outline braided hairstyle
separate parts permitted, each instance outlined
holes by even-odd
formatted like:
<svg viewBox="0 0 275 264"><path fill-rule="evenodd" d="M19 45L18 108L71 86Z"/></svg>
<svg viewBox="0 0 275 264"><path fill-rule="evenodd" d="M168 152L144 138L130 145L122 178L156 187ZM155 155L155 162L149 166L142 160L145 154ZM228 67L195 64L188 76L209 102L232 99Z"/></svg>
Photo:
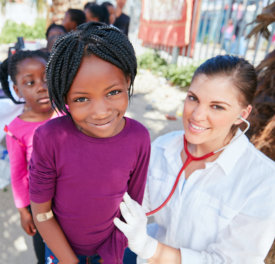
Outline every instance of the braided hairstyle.
<svg viewBox="0 0 275 264"><path fill-rule="evenodd" d="M24 60L28 58L43 58L47 63L49 56L49 54L40 50L31 51L29 50L21 50L19 51L18 51L13 55L5 60L3 62L0 67L0 79L3 91L15 104L19 104L26 103L21 101L17 101L13 96L11 92L9 83L8 78L9 75L11 79L14 84L18 84L16 82L16 77L18 73L18 65Z"/></svg>
<svg viewBox="0 0 275 264"><path fill-rule="evenodd" d="M76 31L73 31L61 37L55 42L46 70L49 93L52 104L60 111L70 115L66 107L65 99L78 70L83 57L92 55L92 54L112 64L121 69L127 78L130 78L129 97L131 97L133 90L133 84L137 71L137 64L134 50L132 45L126 36L117 28L98 22L89 22L79 26Z"/></svg>

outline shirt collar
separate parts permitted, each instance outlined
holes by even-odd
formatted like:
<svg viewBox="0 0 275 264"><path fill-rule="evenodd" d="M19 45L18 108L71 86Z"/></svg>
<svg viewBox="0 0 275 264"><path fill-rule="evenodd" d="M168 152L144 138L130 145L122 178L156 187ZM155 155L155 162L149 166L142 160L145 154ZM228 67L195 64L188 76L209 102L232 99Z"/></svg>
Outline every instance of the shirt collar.
<svg viewBox="0 0 275 264"><path fill-rule="evenodd" d="M213 164L218 164L223 170L227 174L229 174L244 151L249 143L248 139L245 135L244 136L239 128L235 135L230 142L225 148L217 159L213 162L206 163L206 169ZM182 164L180 153L183 148L183 137L184 131L180 131L182 132L177 132L176 136L172 136L166 143L165 145L159 146L164 149L164 155L170 164L176 163L179 167L183 165ZM175 172L177 173L178 168L174 168Z"/></svg>

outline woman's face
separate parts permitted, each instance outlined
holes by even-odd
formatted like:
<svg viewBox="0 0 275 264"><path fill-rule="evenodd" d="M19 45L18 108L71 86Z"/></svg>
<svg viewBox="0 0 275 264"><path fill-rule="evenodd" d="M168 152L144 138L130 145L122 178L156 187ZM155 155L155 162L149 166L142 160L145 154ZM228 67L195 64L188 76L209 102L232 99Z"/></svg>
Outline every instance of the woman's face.
<svg viewBox="0 0 275 264"><path fill-rule="evenodd" d="M211 145L218 148L226 144L231 138L231 129L232 125L237 125L242 122L239 118L240 115L246 119L251 110L251 106L245 107L241 105L241 95L237 87L235 87L230 77L222 75L213 76L209 77L203 74L199 74L193 81L190 86L184 105L183 116L183 123L187 140L190 144L202 144Z"/></svg>

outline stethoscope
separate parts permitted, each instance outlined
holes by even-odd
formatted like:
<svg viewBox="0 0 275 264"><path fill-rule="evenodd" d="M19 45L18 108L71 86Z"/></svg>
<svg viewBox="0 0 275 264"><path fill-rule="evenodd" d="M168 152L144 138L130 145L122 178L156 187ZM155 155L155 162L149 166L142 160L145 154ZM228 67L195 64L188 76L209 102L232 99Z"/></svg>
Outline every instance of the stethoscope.
<svg viewBox="0 0 275 264"><path fill-rule="evenodd" d="M207 154L200 157L196 157L192 155L189 151L187 146L188 144L187 140L186 139L184 135L184 149L187 156L187 158L185 161L178 174L174 184L170 192L170 193L163 203L158 207L155 209L151 211L146 213L146 216L150 216L161 210L170 200L173 195L175 191L179 181L182 173L189 164L193 161L198 161L206 159L212 156L226 148L228 145L232 143L241 136L246 133L250 126L250 124L247 120L242 117L239 117L242 121L246 123L247 127L243 130L241 134L231 140L228 144L221 148L215 151L213 151Z"/></svg>

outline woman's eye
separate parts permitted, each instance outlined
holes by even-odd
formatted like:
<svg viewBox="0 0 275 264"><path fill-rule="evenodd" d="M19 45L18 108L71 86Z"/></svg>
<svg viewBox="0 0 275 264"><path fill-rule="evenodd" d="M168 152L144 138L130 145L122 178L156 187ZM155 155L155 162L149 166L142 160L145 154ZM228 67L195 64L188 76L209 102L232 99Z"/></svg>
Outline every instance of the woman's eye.
<svg viewBox="0 0 275 264"><path fill-rule="evenodd" d="M224 107L223 107L219 105L213 105L212 108L218 110L224 110Z"/></svg>
<svg viewBox="0 0 275 264"><path fill-rule="evenodd" d="M82 97L74 99L74 102L84 102L88 101L88 99L84 97Z"/></svg>
<svg viewBox="0 0 275 264"><path fill-rule="evenodd" d="M189 95L187 96L190 101L196 101L197 100L196 97L192 96L193 95Z"/></svg>
<svg viewBox="0 0 275 264"><path fill-rule="evenodd" d="M110 91L107 95L107 96L111 96L119 94L121 91L117 90L112 90L114 91Z"/></svg>

